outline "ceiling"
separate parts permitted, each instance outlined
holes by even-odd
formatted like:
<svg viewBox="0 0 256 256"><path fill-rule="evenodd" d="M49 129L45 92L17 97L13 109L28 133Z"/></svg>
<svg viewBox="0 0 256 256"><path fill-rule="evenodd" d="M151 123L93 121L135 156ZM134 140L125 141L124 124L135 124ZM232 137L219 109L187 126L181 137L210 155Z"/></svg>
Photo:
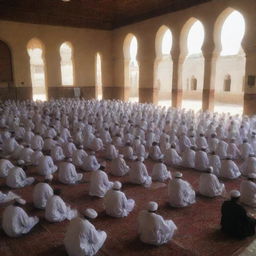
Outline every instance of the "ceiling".
<svg viewBox="0 0 256 256"><path fill-rule="evenodd" d="M82 27L104 29L109 30L163 14L183 9L206 2L212 1L210 0L72 0L69 2L64 2L61 0L0 0L0 20L7 20L25 22L37 24L44 24L77 27Z"/></svg>

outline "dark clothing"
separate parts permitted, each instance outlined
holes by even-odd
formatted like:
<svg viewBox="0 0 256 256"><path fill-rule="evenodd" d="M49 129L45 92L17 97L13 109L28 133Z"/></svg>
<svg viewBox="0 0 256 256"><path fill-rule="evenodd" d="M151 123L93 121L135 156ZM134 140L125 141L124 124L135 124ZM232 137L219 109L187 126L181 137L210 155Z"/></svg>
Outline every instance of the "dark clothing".
<svg viewBox="0 0 256 256"><path fill-rule="evenodd" d="M245 209L235 201L229 200L231 201L225 201L222 205L221 211L222 215L221 222L222 231L234 237L239 238L241 239L255 234L255 230L256 220L247 216L247 213Z"/></svg>

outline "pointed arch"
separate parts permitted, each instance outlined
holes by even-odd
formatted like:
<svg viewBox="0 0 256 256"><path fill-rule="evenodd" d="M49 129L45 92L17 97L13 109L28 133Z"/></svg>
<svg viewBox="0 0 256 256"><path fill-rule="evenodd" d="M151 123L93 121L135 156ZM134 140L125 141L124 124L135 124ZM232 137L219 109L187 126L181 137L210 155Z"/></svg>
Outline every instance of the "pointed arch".
<svg viewBox="0 0 256 256"><path fill-rule="evenodd" d="M102 78L102 58L100 53L98 52L97 51L95 58L95 73L96 89L96 98L99 100L101 100L103 97Z"/></svg>
<svg viewBox="0 0 256 256"><path fill-rule="evenodd" d="M36 38L33 38L28 42L27 47L27 51L30 58L30 70L32 86L32 90L33 100L47 100L46 83L46 76L45 59L44 55L45 49L44 45L41 40L40 40Z"/></svg>

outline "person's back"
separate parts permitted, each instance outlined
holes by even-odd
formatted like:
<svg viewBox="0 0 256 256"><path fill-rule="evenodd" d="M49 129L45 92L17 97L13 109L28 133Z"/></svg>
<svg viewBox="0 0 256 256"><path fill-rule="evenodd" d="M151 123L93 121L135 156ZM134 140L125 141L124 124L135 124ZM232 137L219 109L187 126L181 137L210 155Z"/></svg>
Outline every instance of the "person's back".
<svg viewBox="0 0 256 256"><path fill-rule="evenodd" d="M44 209L46 206L47 201L52 195L53 197L53 190L49 184L45 183L39 183L34 187L33 194L33 202L35 207L39 209Z"/></svg>
<svg viewBox="0 0 256 256"><path fill-rule="evenodd" d="M123 192L110 189L106 194L104 198L104 203L106 211L107 214L114 217L123 217L124 215L125 208L124 205L125 198L123 197L125 196Z"/></svg>
<svg viewBox="0 0 256 256"><path fill-rule="evenodd" d="M243 180L240 185L240 191L241 193L240 202L244 204L248 205L252 207L256 207L256 182L255 184L256 175L255 173L251 173L247 179L248 180Z"/></svg>

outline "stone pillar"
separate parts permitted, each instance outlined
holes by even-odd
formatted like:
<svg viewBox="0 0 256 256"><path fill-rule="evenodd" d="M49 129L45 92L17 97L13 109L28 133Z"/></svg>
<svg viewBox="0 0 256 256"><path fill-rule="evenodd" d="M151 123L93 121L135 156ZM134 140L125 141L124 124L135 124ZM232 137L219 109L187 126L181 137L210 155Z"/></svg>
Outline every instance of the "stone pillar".
<svg viewBox="0 0 256 256"><path fill-rule="evenodd" d="M179 51L175 51L177 52L172 53L173 66L173 70L172 89L172 107L179 108L182 106L182 68L185 58L184 59L181 55L180 57Z"/></svg>

